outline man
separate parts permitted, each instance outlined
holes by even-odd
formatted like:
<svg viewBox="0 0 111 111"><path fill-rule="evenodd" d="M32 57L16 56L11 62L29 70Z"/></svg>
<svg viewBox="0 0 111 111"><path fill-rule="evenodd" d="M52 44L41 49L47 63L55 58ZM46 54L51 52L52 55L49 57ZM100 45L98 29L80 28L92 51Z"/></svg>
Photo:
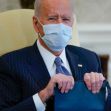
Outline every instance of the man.
<svg viewBox="0 0 111 111"><path fill-rule="evenodd" d="M57 85L61 92L62 93L66 93L74 87L74 83L79 78L76 78L77 70L77 66L82 68L82 64L77 64L77 58L81 59L84 64L85 64L87 69L81 77L83 77L88 89L94 93L98 93L100 91L104 78L102 74L101 75L101 70L98 58L96 54L92 52L85 49L73 46L67 46L68 43L72 36L72 26L74 22L73 13L73 6L71 5L73 0L35 0L35 14L33 18L33 22L34 28L39 37L37 41L34 45L26 48L3 55L0 59L0 111L45 111L43 110L49 111L49 110L53 111L53 107L51 107L52 103L52 98L51 98L54 94L54 87ZM57 65L55 62L56 58L62 61L62 65L68 73L68 75L61 72L57 73Z"/></svg>

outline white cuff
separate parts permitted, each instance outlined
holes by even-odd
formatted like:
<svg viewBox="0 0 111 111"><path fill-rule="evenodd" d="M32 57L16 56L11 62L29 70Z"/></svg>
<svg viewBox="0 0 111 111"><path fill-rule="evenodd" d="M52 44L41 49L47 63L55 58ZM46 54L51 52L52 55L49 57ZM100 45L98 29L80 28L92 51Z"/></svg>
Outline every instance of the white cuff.
<svg viewBox="0 0 111 111"><path fill-rule="evenodd" d="M105 98L107 101L108 94L108 90L106 86L106 93Z"/></svg>
<svg viewBox="0 0 111 111"><path fill-rule="evenodd" d="M39 96L38 93L33 96L33 100L35 104L36 110L39 111L45 111L45 106Z"/></svg>

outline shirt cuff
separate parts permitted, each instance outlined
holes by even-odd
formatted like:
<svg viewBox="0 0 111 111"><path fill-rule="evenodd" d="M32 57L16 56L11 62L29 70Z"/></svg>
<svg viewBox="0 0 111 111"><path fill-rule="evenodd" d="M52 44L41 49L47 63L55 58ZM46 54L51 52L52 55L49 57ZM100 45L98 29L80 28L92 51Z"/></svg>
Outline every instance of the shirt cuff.
<svg viewBox="0 0 111 111"><path fill-rule="evenodd" d="M43 103L38 94L38 93L34 95L33 98L34 103L37 111L45 111L45 104L43 104Z"/></svg>

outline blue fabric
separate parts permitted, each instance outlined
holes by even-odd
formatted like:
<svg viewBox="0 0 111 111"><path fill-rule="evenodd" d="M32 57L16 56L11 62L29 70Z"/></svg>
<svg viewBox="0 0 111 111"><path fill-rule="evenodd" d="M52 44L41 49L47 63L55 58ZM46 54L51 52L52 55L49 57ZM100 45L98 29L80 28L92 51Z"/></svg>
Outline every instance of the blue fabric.
<svg viewBox="0 0 111 111"><path fill-rule="evenodd" d="M60 57L56 57L55 61L56 69L56 74L61 73L66 75L70 75L69 71L62 65L62 61Z"/></svg>
<svg viewBox="0 0 111 111"><path fill-rule="evenodd" d="M62 94L58 89L56 86L55 91L55 111L105 111L105 88L101 89L100 93L96 94L94 94L90 91L87 88L84 82L82 81L76 81L74 86L73 90L72 90L66 94Z"/></svg>

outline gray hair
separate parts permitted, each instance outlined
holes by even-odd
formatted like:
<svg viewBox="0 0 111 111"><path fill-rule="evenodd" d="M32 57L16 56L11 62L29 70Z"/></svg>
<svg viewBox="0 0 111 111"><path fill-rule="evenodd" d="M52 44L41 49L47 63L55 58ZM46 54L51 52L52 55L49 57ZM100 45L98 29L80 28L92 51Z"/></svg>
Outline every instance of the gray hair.
<svg viewBox="0 0 111 111"><path fill-rule="evenodd" d="M34 7L35 11L35 15L38 16L39 15L39 11L41 3L41 0L35 0Z"/></svg>
<svg viewBox="0 0 111 111"><path fill-rule="evenodd" d="M42 0L35 0L34 6L35 12L35 16L39 16L39 12ZM73 13L74 11L74 0L70 0L72 9Z"/></svg>

